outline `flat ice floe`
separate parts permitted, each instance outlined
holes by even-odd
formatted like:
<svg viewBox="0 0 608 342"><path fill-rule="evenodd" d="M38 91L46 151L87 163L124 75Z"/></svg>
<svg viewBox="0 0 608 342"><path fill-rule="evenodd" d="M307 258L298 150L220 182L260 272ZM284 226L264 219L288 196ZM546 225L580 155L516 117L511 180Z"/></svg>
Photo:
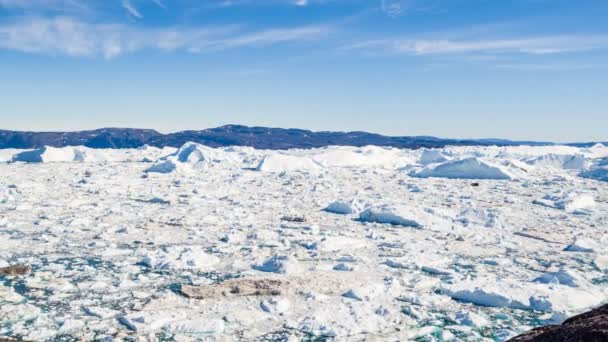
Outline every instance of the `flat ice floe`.
<svg viewBox="0 0 608 342"><path fill-rule="evenodd" d="M191 143L176 149L149 147L126 150L94 150L82 147L0 151L0 297L0 336L34 340L136 340L145 338L167 340L364 340L504 340L533 326L555 322L608 301L608 183L600 177L608 152L607 147L450 147L434 150L406 150L378 147L331 147L307 150L270 151L239 147L217 149Z"/></svg>

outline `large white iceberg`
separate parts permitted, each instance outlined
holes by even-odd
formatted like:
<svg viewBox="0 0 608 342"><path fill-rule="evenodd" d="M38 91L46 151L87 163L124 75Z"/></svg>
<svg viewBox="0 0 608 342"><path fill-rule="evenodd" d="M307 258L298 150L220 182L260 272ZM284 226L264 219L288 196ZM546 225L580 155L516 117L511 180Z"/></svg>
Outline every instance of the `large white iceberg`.
<svg viewBox="0 0 608 342"><path fill-rule="evenodd" d="M313 171L321 169L321 166L310 158L302 156L297 156L277 153L266 156L259 164L256 169L256 170L264 172L274 172L299 171Z"/></svg>
<svg viewBox="0 0 608 342"><path fill-rule="evenodd" d="M527 163L532 165L539 166L547 166L556 168L576 170L580 170L584 169L589 166L589 162L587 160L584 155L580 154L566 155L556 154L548 154L526 160Z"/></svg>
<svg viewBox="0 0 608 342"><path fill-rule="evenodd" d="M413 173L410 175L414 177L425 178L436 177L440 178L461 179L487 179L508 180L516 178L506 167L488 162L475 157L452 161L426 168L418 172Z"/></svg>
<svg viewBox="0 0 608 342"><path fill-rule="evenodd" d="M574 313L597 305L598 298L606 297L601 291L585 287L573 287L569 284L561 284L550 279L538 279L534 282L519 282L512 280L503 280L492 278L480 278L473 280L468 280L445 286L440 292L457 300L473 303L481 306L496 307L504 307L518 309L540 311Z"/></svg>
<svg viewBox="0 0 608 342"><path fill-rule="evenodd" d="M436 149L423 149L420 157L418 161L419 164L426 165L438 163L443 163L448 161L448 158L440 151Z"/></svg>
<svg viewBox="0 0 608 342"><path fill-rule="evenodd" d="M170 173L177 170L193 170L202 169L211 165L224 163L227 164L234 164L235 161L230 154L224 150L211 148L197 143L189 142L180 147L175 153L162 157L145 171L149 173Z"/></svg>
<svg viewBox="0 0 608 342"><path fill-rule="evenodd" d="M39 163L60 162L74 162L97 161L103 161L106 159L102 154L82 146L76 147L64 147L58 148L47 146L36 149L28 150L17 153L12 157L11 161L14 162Z"/></svg>

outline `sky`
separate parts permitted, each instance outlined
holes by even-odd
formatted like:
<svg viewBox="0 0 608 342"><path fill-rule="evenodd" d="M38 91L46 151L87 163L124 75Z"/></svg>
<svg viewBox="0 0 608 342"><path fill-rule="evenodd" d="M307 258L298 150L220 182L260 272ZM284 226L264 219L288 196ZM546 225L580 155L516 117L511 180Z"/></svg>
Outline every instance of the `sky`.
<svg viewBox="0 0 608 342"><path fill-rule="evenodd" d="M0 0L0 129L59 131L112 127L152 128L164 132L237 124L339 131L361 130L392 135L427 135L455 138L501 138L563 142L608 140L608 0L122 0Z"/></svg>

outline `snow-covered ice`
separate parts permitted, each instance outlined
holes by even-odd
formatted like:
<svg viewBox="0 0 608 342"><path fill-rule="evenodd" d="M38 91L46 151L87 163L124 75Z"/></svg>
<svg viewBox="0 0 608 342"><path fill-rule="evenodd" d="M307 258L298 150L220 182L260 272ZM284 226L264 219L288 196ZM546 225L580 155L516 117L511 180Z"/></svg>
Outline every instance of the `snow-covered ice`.
<svg viewBox="0 0 608 342"><path fill-rule="evenodd" d="M568 146L516 147L449 147L432 150L407 150L379 147L333 147L305 150L271 151L241 147L215 148L189 143L177 149L149 147L123 150L96 150L83 147L0 150L0 335L31 340L257 340L335 339L339 341L392 340L503 340L539 324L555 323L608 300L608 184L605 174L608 147L577 148ZM20 275L18 265L32 266Z"/></svg>

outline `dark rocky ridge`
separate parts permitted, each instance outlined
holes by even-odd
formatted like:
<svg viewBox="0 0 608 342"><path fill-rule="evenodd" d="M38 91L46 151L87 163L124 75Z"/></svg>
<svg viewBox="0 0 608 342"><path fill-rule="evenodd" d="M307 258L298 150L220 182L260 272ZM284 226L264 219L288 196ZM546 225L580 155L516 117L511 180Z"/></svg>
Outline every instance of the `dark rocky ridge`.
<svg viewBox="0 0 608 342"><path fill-rule="evenodd" d="M608 305L604 305L593 310L570 318L565 321L560 325L553 325L536 328L524 334L517 336L509 341L514 342L576 342L580 341L585 342L595 342L608 341Z"/></svg>
<svg viewBox="0 0 608 342"><path fill-rule="evenodd" d="M144 144L152 138L162 136L160 133L153 130L143 129L115 128L105 128L96 130L69 132L29 132L0 130L0 148L17 148L21 149L38 148L45 146L61 147L82 145L94 148L135 148Z"/></svg>
<svg viewBox="0 0 608 342"><path fill-rule="evenodd" d="M260 149L312 148L332 145L355 146L375 145L380 146L390 146L400 148L419 148L423 147L438 148L448 145L459 145L463 146L478 145L486 146L491 145L505 146L514 145L548 145L552 143L525 141L512 141L500 139L447 139L425 136L413 136L393 137L365 132L315 132L307 130L240 126L242 125L227 125L221 127L164 134L148 129L114 128L106 128L94 130L69 132L31 132L0 130L0 148L11 148L28 149L46 146L60 147L81 145L93 148L133 148L146 144L158 147L170 146L178 147L189 141L200 143L212 147L235 146L248 146Z"/></svg>

